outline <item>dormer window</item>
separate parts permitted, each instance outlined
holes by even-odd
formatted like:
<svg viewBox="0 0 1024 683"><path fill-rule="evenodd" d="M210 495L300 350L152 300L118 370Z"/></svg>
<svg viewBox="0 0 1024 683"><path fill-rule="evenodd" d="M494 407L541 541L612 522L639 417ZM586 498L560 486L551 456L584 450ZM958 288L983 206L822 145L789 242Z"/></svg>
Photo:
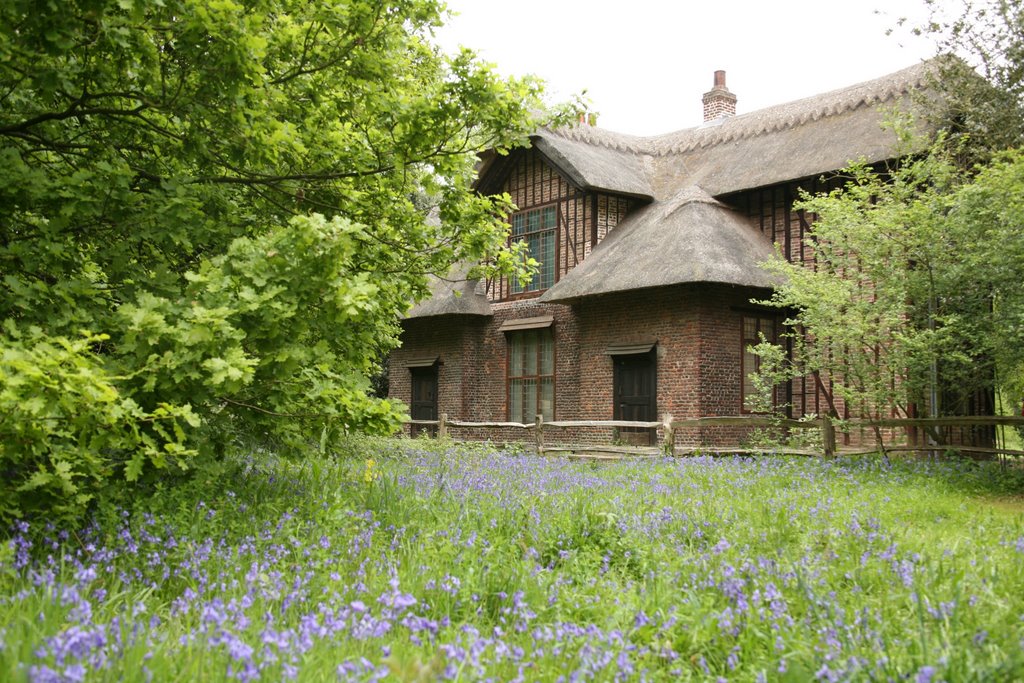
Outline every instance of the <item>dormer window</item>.
<svg viewBox="0 0 1024 683"><path fill-rule="evenodd" d="M517 281L511 281L511 294L518 294L546 290L554 284L557 261L556 252L557 211L555 204L535 209L517 212L511 216L513 241L524 241L528 246L529 256L540 262L540 268L529 283L524 286Z"/></svg>

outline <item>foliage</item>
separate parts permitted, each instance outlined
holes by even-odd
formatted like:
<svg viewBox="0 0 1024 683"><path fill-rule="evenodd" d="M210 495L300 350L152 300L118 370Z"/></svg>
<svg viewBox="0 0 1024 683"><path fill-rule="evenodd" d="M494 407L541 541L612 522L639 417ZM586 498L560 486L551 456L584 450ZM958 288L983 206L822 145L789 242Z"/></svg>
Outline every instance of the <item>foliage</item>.
<svg viewBox="0 0 1024 683"><path fill-rule="evenodd" d="M969 145L961 148L964 168L990 160L995 153L1024 145L1024 6L1017 0L961 0L955 3L936 0L925 0L930 15L926 24L910 27L915 34L928 36L935 40L938 53L945 56L937 62L939 66L931 85L941 96L942 107L936 107L934 101L928 101L926 108L933 124L966 140Z"/></svg>
<svg viewBox="0 0 1024 683"><path fill-rule="evenodd" d="M772 268L788 277L771 302L794 313L789 321L796 354L792 376L818 372L837 382L836 392L856 413L930 406L939 413L960 414L995 408L977 399L1000 386L1013 404L1024 398L1024 356L1021 351L1024 311L1019 284L1024 280L1024 233L1020 197L1024 184L1021 174L1024 139L1024 5L1008 0L965 0L955 5L929 0L930 20L912 31L935 39L939 55L930 88L919 94L917 111L939 135L929 148L901 132L912 128L897 113L893 124L910 154L888 168L851 167L846 186L826 196L807 197L797 206L816 218L810 233L817 263L813 271L777 262Z"/></svg>
<svg viewBox="0 0 1024 683"><path fill-rule="evenodd" d="M781 425L781 420L786 407L777 403L777 388L787 380L791 374L791 362L782 346L768 341L763 333L759 333L759 343L749 347L758 359L756 372L750 373L754 392L745 396L746 406L751 412L763 414L779 421L766 427L756 427L745 440L752 447L760 447L766 450L775 450L783 446L785 431Z"/></svg>
<svg viewBox="0 0 1024 683"><path fill-rule="evenodd" d="M148 412L115 388L114 379L103 371L102 361L90 348L105 341L101 335L76 339L45 336L39 328L30 328L24 336L10 320L4 324L8 340L0 357L0 438L3 448L4 494L0 500L0 518L9 518L43 510L53 516L73 516L120 470L124 481L135 482L145 467L181 466L180 460L195 454L186 447L184 428L198 426L199 421L187 402L176 406L160 403Z"/></svg>
<svg viewBox="0 0 1024 683"><path fill-rule="evenodd" d="M793 312L788 322L795 348L795 375L823 372L836 382L836 394L856 409L883 410L893 407L906 412L911 404L929 405L933 388L941 411L961 415L975 391L991 391L997 382L1021 396L1024 301L1018 284L1024 280L1024 215L1020 198L1024 188L1024 155L1009 153L971 179L959 171L955 152L949 153L940 139L928 154L903 161L882 173L860 165L849 169L850 182L826 196L805 197L797 206L817 217L810 231L817 267L810 269L776 260L770 267L787 279L775 292L770 303Z"/></svg>
<svg viewBox="0 0 1024 683"><path fill-rule="evenodd" d="M687 458L595 464L492 452L462 444L446 452L422 440L378 444L396 457L365 449L373 440L361 437L343 446L351 457L225 459L223 475L210 484L187 483L164 497L137 501L133 511L114 512L85 528L23 524L0 552L0 678L7 680L516 680L811 680L1015 680L1024 675L1019 597L1024 589L1020 501L996 496L1021 490L1020 473L985 462L881 462L873 459Z"/></svg>
<svg viewBox="0 0 1024 683"><path fill-rule="evenodd" d="M62 511L73 515L100 487L184 469L192 457L220 457L233 443L270 443L281 452L317 441L325 446L349 429L391 430L402 408L366 395L375 360L395 345L399 319L410 303L425 295L428 273L446 273L453 261L490 258L510 270L519 260L504 252L508 198L482 198L470 190L477 150L517 145L533 127L541 87L532 79L500 79L468 50L446 57L429 41L444 7L434 0L329 0L313 3L296 0L10 0L0 4L0 312L5 378L0 442L3 518L42 507L55 496L65 496Z"/></svg>

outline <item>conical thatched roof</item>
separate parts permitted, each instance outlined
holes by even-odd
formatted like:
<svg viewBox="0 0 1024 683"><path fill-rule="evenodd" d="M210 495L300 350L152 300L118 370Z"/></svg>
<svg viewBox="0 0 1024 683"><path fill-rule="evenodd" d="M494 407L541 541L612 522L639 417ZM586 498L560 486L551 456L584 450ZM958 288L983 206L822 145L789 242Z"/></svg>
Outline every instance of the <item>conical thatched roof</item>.
<svg viewBox="0 0 1024 683"><path fill-rule="evenodd" d="M690 186L669 200L653 203L631 214L597 246L587 259L568 273L541 297L539 301L568 303L585 296L696 282L708 282L767 288L778 282L758 265L772 257L773 248L769 241L741 215L713 198L699 187Z"/></svg>

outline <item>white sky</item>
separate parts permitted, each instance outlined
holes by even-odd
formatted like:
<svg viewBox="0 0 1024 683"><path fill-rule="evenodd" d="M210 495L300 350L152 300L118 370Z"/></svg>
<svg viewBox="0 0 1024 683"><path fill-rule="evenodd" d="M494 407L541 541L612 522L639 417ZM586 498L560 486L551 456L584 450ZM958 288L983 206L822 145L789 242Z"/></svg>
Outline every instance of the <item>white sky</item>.
<svg viewBox="0 0 1024 683"><path fill-rule="evenodd" d="M599 127L639 135L664 133L701 124L701 94L711 89L715 69L727 71L727 87L738 97L737 114L854 84L899 70L934 54L933 43L896 27L899 16L919 22L928 16L924 0L511 0L448 0L449 9L459 13L436 36L446 49L460 44L474 49L506 75L536 74L548 82L549 99L557 101L586 89L593 110L599 113Z"/></svg>

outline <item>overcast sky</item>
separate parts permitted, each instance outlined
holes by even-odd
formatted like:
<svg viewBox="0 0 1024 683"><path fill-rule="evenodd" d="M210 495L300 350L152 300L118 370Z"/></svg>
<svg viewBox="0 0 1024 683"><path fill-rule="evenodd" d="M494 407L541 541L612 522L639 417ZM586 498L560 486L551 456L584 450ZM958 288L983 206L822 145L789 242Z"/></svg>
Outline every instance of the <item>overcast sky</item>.
<svg viewBox="0 0 1024 683"><path fill-rule="evenodd" d="M586 89L602 128L639 135L663 133L700 124L702 116L701 95L712 87L714 70L725 69L728 88L738 97L737 114L854 84L898 70L935 54L932 43L896 26L900 16L919 21L927 16L924 0L645 0L448 0L449 8L459 13L436 37L447 49L459 44L473 48L507 75L537 74L549 82L548 92L557 100Z"/></svg>

